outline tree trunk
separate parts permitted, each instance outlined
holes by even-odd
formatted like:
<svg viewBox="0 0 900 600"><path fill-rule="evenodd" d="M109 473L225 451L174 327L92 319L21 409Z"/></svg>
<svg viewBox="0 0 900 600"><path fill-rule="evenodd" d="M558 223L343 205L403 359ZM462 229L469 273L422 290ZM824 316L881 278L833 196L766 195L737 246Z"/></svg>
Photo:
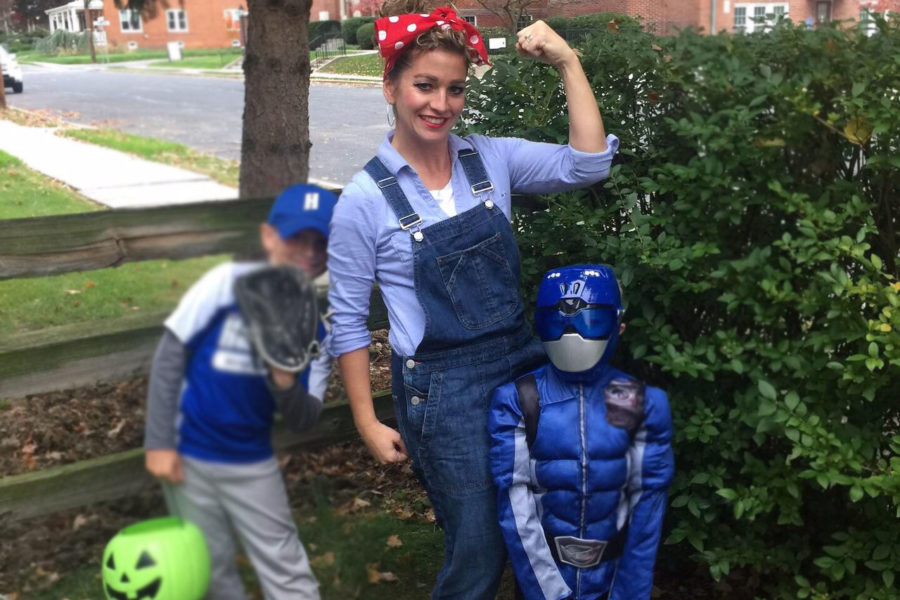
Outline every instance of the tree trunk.
<svg viewBox="0 0 900 600"><path fill-rule="evenodd" d="M3 76L2 65L0 65L0 109L6 110L7 106L5 92L5 84L3 84Z"/></svg>
<svg viewBox="0 0 900 600"><path fill-rule="evenodd" d="M94 31L93 24L93 12L90 8L85 8L85 17L86 25L85 30L88 37L91 59L92 63L97 63L93 32ZM85 6L87 6L89 0L85 0Z"/></svg>
<svg viewBox="0 0 900 600"><path fill-rule="evenodd" d="M244 62L245 88L240 174L240 194L242 198L275 196L287 186L307 180L310 148L308 110L310 70L308 38L308 25L311 0L248 0L249 18Z"/></svg>

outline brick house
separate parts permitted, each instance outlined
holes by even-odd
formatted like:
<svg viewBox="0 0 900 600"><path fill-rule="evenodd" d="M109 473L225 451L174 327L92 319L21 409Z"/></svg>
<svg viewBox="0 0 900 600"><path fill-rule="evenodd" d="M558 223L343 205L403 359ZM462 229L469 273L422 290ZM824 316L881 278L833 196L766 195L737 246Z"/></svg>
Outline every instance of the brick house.
<svg viewBox="0 0 900 600"><path fill-rule="evenodd" d="M102 27L109 49L166 49L168 42L179 42L183 48L217 48L241 45L240 22L244 9L242 0L178 0L168 6L157 6L155 10L141 12L127 9L118 10L112 0L90 0L88 5L95 21L101 14L107 23ZM51 32L60 29L76 32L85 31L84 0L74 0L66 4L47 10Z"/></svg>
<svg viewBox="0 0 900 600"><path fill-rule="evenodd" d="M773 19L778 15L786 15L797 23L806 22L813 26L835 20L858 19L868 10L873 12L900 11L900 0L537 0L526 8L527 17L521 19L519 25L523 26L530 20L551 17L568 17L601 12L617 12L641 17L659 33L665 35L687 27L716 32L752 31L765 25L754 20L758 17ZM505 21L473 0L458 0L456 4L461 14L479 27L503 27Z"/></svg>

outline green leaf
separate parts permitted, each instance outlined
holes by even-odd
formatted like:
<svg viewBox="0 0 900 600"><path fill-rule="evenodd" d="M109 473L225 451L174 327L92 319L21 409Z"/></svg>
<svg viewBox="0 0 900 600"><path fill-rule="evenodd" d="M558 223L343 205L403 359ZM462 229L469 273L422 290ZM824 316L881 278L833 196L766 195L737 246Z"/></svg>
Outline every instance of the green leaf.
<svg viewBox="0 0 900 600"><path fill-rule="evenodd" d="M879 256L875 254L871 254L871 261L873 265L876 269L881 270L883 266L883 263Z"/></svg>
<svg viewBox="0 0 900 600"><path fill-rule="evenodd" d="M772 400L776 400L776 391L774 387L767 380L759 379L758 382L758 389L761 395L765 398Z"/></svg>
<svg viewBox="0 0 900 600"><path fill-rule="evenodd" d="M788 409L792 411L797 407L800 401L799 396L796 392L792 391L785 396L785 404Z"/></svg>
<svg viewBox="0 0 900 600"><path fill-rule="evenodd" d="M882 579L887 589L892 589L895 577L894 572L892 571L883 571L882 574Z"/></svg>

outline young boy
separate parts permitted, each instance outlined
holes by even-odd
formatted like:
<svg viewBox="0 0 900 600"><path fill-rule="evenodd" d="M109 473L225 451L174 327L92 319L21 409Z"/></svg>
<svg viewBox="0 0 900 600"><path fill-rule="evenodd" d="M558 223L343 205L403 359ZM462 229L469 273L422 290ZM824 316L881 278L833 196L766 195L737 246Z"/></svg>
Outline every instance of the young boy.
<svg viewBox="0 0 900 600"><path fill-rule="evenodd" d="M165 323L165 331L154 358L150 381L145 432L146 469L162 482L169 511L198 525L205 535L212 559L211 581L207 598L214 600L246 600L244 588L235 565L236 537L253 565L267 600L319 599L318 587L292 518L287 495L270 439L274 410L280 410L288 427L299 432L314 425L319 417L331 361L324 352L300 375L265 365L251 345L245 321L237 305L233 289L236 278L265 266L265 262L230 262L213 268L191 287ZM309 184L289 187L275 200L266 223L261 224L259 236L269 264L294 264L312 279L325 272L328 227L337 198L333 193Z"/></svg>
<svg viewBox="0 0 900 600"><path fill-rule="evenodd" d="M570 266L547 272L539 288L535 324L551 363L494 391L489 422L491 438L491 466L498 493L499 518L522 597L528 600L590 599L643 600L650 599L654 561L674 465L671 443L672 426L666 394L608 365L623 327L621 291L612 269L605 265Z"/></svg>

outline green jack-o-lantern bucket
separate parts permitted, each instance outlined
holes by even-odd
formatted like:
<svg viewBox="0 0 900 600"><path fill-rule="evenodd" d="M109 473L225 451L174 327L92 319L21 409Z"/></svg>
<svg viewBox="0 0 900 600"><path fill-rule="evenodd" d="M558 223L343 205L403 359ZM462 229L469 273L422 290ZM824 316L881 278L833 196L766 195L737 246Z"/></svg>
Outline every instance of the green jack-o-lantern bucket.
<svg viewBox="0 0 900 600"><path fill-rule="evenodd" d="M210 556L203 534L194 524L176 517L165 517L140 522L123 529L107 543L102 560L102 579L106 600L200 600L206 593L210 576Z"/></svg>

